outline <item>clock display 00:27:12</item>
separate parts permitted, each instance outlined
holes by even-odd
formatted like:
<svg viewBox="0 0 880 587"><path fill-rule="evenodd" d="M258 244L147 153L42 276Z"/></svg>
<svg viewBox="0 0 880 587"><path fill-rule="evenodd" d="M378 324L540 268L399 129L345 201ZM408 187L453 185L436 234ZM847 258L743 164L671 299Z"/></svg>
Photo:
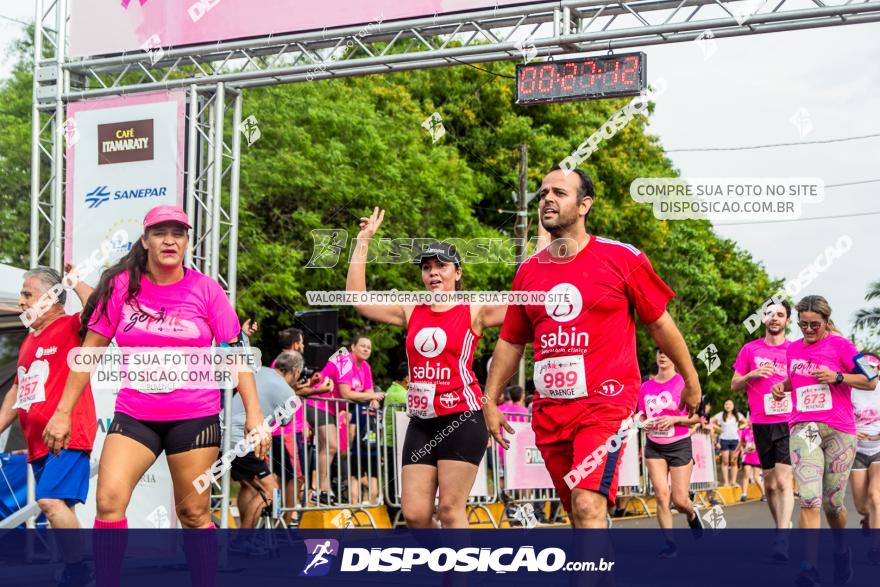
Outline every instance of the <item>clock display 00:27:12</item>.
<svg viewBox="0 0 880 587"><path fill-rule="evenodd" d="M643 53L624 55L523 65L517 66L517 103L528 103L534 101L547 101L607 96L615 95L638 94L644 87Z"/></svg>

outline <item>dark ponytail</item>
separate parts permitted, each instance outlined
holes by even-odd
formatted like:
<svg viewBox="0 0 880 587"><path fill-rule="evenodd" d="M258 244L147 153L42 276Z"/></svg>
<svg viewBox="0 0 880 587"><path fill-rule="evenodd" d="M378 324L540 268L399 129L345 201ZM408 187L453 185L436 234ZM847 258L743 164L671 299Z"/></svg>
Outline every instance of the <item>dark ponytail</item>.
<svg viewBox="0 0 880 587"><path fill-rule="evenodd" d="M80 338L84 337L89 325L98 321L102 315L107 318L107 305L113 292L113 285L116 276L124 272L128 272L128 285L124 303L132 303L140 311L137 300L140 289L141 277L146 273L147 263L147 252L142 243L142 239L137 239L132 245L131 250L116 263L103 272L96 287L87 301L81 313ZM99 314L93 318L96 308L100 308Z"/></svg>

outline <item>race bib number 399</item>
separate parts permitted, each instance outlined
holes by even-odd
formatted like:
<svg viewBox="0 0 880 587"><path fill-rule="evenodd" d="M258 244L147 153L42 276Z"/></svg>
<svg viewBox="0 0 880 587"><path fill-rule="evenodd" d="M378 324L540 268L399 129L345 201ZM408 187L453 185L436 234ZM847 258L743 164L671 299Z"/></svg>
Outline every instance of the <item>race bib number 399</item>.
<svg viewBox="0 0 880 587"><path fill-rule="evenodd" d="M577 356L555 357L542 360L535 363L534 374L534 381L537 392L543 397L558 399L573 399L587 396L584 356Z"/></svg>
<svg viewBox="0 0 880 587"><path fill-rule="evenodd" d="M769 393L764 395L764 410L766 415L774 415L791 413L792 409L791 393L787 392L782 400L777 400Z"/></svg>
<svg viewBox="0 0 880 587"><path fill-rule="evenodd" d="M407 393L407 415L411 417L424 418L431 418L436 417L436 412L434 408L435 384L409 382Z"/></svg>
<svg viewBox="0 0 880 587"><path fill-rule="evenodd" d="M826 384L818 384L797 388L796 392L797 398L797 410L803 412L825 411L832 409L832 401L830 387Z"/></svg>

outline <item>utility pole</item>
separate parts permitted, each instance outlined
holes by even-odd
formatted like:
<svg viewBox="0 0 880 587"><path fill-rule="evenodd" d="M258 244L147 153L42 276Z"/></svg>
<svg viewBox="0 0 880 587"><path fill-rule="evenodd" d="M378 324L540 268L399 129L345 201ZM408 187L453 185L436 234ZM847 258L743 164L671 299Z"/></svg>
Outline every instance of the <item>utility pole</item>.
<svg viewBox="0 0 880 587"><path fill-rule="evenodd" d="M518 191L516 195L516 206L517 212L514 233L517 244L516 264L518 268L525 259L526 251L526 245L528 241L528 218L527 206L530 198L527 192L528 149L526 144L519 144L520 159L519 180ZM518 374L518 385L525 390L525 358L524 353L520 359Z"/></svg>

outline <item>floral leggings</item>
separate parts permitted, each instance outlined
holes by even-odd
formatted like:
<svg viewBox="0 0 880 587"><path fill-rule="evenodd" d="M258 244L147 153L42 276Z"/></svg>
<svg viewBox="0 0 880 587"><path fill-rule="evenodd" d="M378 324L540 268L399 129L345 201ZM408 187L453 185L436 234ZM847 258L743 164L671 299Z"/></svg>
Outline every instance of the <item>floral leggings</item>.
<svg viewBox="0 0 880 587"><path fill-rule="evenodd" d="M848 434L830 427L823 423L811 422L802 422L794 425L790 432L790 454L800 497L800 507L805 508L817 508L821 505L827 513L836 514L844 509L844 501L848 479L855 456L857 440L856 435Z"/></svg>

